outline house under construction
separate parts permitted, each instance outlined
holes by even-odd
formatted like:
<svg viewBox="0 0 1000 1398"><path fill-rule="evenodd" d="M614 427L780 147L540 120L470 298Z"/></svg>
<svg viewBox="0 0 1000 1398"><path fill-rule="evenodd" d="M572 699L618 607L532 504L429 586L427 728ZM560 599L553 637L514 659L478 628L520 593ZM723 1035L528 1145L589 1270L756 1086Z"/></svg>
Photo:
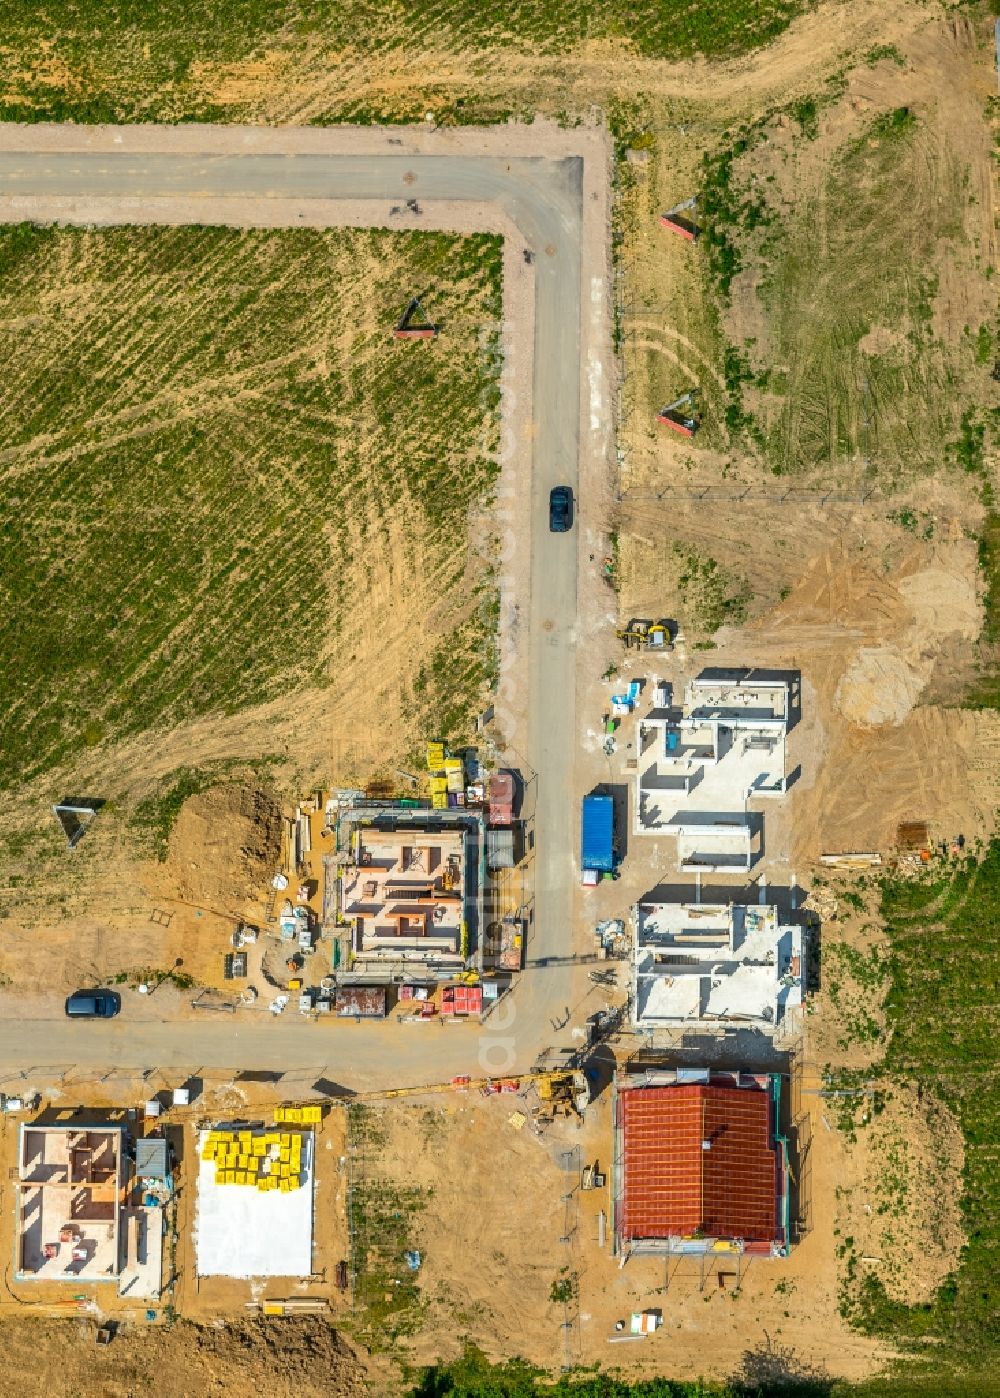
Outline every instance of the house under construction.
<svg viewBox="0 0 1000 1398"><path fill-rule="evenodd" d="M15 1280L19 1282L117 1283L121 1293L153 1300L161 1291L163 1218L156 1198L148 1197L149 1180L167 1177L166 1165L160 1173L148 1162L159 1146L166 1160L166 1144L162 1139L140 1138L135 1142L136 1162L130 1167L126 1129L116 1124L67 1125L36 1122L20 1126L16 1174Z"/></svg>
<svg viewBox="0 0 1000 1398"><path fill-rule="evenodd" d="M686 685L682 705L673 704L669 685L653 686L651 708L637 717L634 834L675 836L678 868L685 872L742 872L754 864L754 820L747 804L753 799L782 797L786 790L786 735L790 724L791 694L789 680L753 671L707 671Z"/></svg>
<svg viewBox="0 0 1000 1398"><path fill-rule="evenodd" d="M343 812L338 825L338 851L347 857L340 867L337 915L351 926L351 971L341 973L340 980L394 981L418 972L435 979L446 979L481 962L480 935L485 867L485 823L479 811L355 807Z"/></svg>
<svg viewBox="0 0 1000 1398"><path fill-rule="evenodd" d="M614 1244L617 1255L662 1254L786 1256L790 1241L789 1173L787 1143L780 1126L781 1098L779 1075L677 1068L616 1075L614 1087L613 1117L615 1134L613 1176Z"/></svg>
<svg viewBox="0 0 1000 1398"><path fill-rule="evenodd" d="M652 1031L662 1028L747 1026L772 1033L802 1004L804 974L801 926L781 924L776 906L645 901L634 908L633 992L632 1003L633 1022L639 1030Z"/></svg>

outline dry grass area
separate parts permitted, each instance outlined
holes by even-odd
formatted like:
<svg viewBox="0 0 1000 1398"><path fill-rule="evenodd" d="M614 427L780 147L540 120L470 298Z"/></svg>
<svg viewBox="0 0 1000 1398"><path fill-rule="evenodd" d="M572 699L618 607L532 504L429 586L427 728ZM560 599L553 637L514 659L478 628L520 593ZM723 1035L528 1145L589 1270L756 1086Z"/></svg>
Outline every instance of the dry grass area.
<svg viewBox="0 0 1000 1398"><path fill-rule="evenodd" d="M80 230L13 226L0 231L2 340L10 368L2 415L3 527L8 549L3 642L10 700L4 715L5 787L18 789L38 776L120 800L139 753L164 755L164 731L184 731L190 766L200 762L197 721L208 718L216 728L216 757L230 756L223 720L248 710L270 719L270 744L244 743L235 754L243 759L292 752L302 762L329 748L334 705L361 692L380 709L389 744L413 741L427 705L442 704L441 729L460 727L487 674L473 618L485 571L481 560L467 571L467 516L492 488L498 395L489 338L500 316L500 252L497 238L377 231L236 231L220 228ZM447 339L414 345L392 340L391 329L417 290L449 328ZM326 700L326 729L303 743L300 715ZM391 648L395 665L376 663ZM27 604L44 593L45 609Z"/></svg>
<svg viewBox="0 0 1000 1398"><path fill-rule="evenodd" d="M990 97L995 85L989 27L964 16L946 21L899 8L888 19L882 43L844 50L837 63L804 64L779 90L721 92L711 106L693 101L680 112L651 89L618 113L622 135L646 160L626 167L620 216L626 284L622 325L625 376L625 489L678 491L678 477L693 485L761 483L761 471L796 477L790 484L844 490L863 481L885 490L938 472L959 436L962 413L992 403L990 374L997 331L991 280L997 261ZM652 419L657 408L694 384L700 389L701 432L692 447L680 443ZM691 193L701 195L702 242L694 248L658 225L658 212Z"/></svg>
<svg viewBox="0 0 1000 1398"><path fill-rule="evenodd" d="M555 96L551 88L564 85L564 56L572 54L576 65L596 50L617 56L686 59L695 54L733 55L756 47L781 32L805 6L802 0L705 0L695 8L678 0L636 0L625 19L613 0L501 0L487 11L468 0L436 0L427 6L397 6L389 0L350 0L333 7L320 0L239 0L228 7L224 25L212 0L166 0L154 8L120 4L110 14L90 1L54 0L43 23L30 3L13 0L0 53L0 101L6 119L113 121L218 119L281 122L421 119L429 108L443 121L496 120ZM116 43L100 43L102 22L115 25Z"/></svg>

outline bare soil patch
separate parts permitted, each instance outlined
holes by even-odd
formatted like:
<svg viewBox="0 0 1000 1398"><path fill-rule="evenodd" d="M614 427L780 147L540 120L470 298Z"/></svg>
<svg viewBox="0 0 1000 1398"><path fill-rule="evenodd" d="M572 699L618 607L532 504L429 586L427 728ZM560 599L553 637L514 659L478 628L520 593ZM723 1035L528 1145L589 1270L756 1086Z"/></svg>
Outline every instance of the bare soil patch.
<svg viewBox="0 0 1000 1398"><path fill-rule="evenodd" d="M731 1262L710 1263L702 1275L696 1260L632 1258L624 1268L598 1242L598 1215L611 1219L608 1188L580 1193L577 1169L596 1160L609 1176L611 1144L610 1095L606 1091L590 1108L582 1130L568 1123L537 1138L529 1125L517 1130L508 1119L515 1108L530 1112L531 1092L524 1100L433 1097L373 1109L385 1140L378 1161L364 1176L372 1186L419 1191L420 1202L408 1222L412 1244L421 1251L419 1302L403 1344L411 1362L430 1363L457 1357L466 1336L497 1360L515 1353L550 1371L567 1362L620 1367L634 1378L670 1371L671 1377L728 1376L738 1371L747 1355L775 1344L790 1346L798 1360L830 1373L856 1377L868 1371L881 1354L879 1346L852 1334L838 1314L833 1182L854 1176L842 1139L821 1127L819 1098L803 1094L793 1105L803 1154L805 1227L799 1244L787 1260L743 1262L739 1288L729 1276L723 1289L715 1273L732 1271ZM662 1307L666 1320L663 1330L644 1346L609 1346L617 1320L645 1307ZM571 1303L553 1301L553 1286L568 1278L571 1283Z"/></svg>
<svg viewBox="0 0 1000 1398"><path fill-rule="evenodd" d="M268 1322L240 1318L220 1327L181 1321L172 1326L123 1327L109 1347L95 1346L95 1325L88 1320L23 1319L7 1315L0 1324L7 1375L17 1375L16 1391L26 1395L73 1395L88 1391L106 1398L128 1398L135 1393L156 1391L170 1398L185 1398L193 1392L232 1394L252 1390L289 1398L299 1394L339 1398L357 1398L370 1392L365 1365L331 1325L314 1319L285 1319Z"/></svg>
<svg viewBox="0 0 1000 1398"><path fill-rule="evenodd" d="M174 889L172 899L195 907L230 913L234 918L260 916L269 881L278 867L281 833L281 811L273 795L241 785L217 787L191 797L181 808L171 834L167 859L163 868L163 889Z"/></svg>

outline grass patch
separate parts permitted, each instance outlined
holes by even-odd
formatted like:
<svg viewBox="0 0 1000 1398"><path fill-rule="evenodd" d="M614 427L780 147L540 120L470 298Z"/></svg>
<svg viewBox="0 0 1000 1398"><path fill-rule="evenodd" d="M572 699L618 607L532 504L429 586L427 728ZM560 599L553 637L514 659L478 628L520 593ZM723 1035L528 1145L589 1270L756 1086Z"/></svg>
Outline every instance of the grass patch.
<svg viewBox="0 0 1000 1398"><path fill-rule="evenodd" d="M875 118L860 137L841 146L815 184L805 180L790 204L761 168L759 184L749 184L756 162L746 159L730 177L733 207L743 210L739 234L727 227L735 252L725 254L729 271L751 263L762 272L761 298L770 330L768 359L756 365L765 394L749 401L766 459L776 474L831 471L842 486L844 467L878 473L886 480L939 470L943 444L956 434L962 385L974 375L978 341L971 336L947 345L933 336L933 306L938 286L932 269L942 239L962 236L959 209L966 200L960 163L944 159L932 183L926 178L926 155L913 111L902 107ZM961 465L976 459L976 434L963 428L953 453ZM762 190L766 192L767 214L756 211Z"/></svg>
<svg viewBox="0 0 1000 1398"><path fill-rule="evenodd" d="M703 158L703 179L698 208L709 277L722 301L728 300L733 279L744 266L740 235L750 233L769 222L767 208L761 195L748 189L736 172L737 161L755 148L760 135L760 127L756 126L727 139L727 143L718 151Z"/></svg>
<svg viewBox="0 0 1000 1398"><path fill-rule="evenodd" d="M842 1029L837 1046L844 1051L853 1043L877 1044L883 1031L880 1013L885 992L886 964L883 954L876 948L862 950L845 943L829 942L824 949L824 978L830 1002L838 1010Z"/></svg>
<svg viewBox="0 0 1000 1398"><path fill-rule="evenodd" d="M747 581L726 569L714 559L686 553L680 547L675 545L681 568L678 580L683 612L701 630L711 635L724 624L738 625L745 621L752 596L752 592Z"/></svg>
<svg viewBox="0 0 1000 1398"><path fill-rule="evenodd" d="M873 68L881 62L891 62L898 67L905 67L905 59L897 47L892 44L881 44L873 46L863 55L866 66Z"/></svg>
<svg viewBox="0 0 1000 1398"><path fill-rule="evenodd" d="M892 1380L877 1380L857 1386L818 1374L795 1351L769 1340L757 1350L745 1353L739 1376L725 1381L672 1379L663 1376L632 1381L615 1373L575 1371L553 1380L523 1360L515 1358L494 1364L474 1345L468 1345L460 1359L421 1370L408 1392L412 1398L766 1398L780 1394L784 1398L877 1398L891 1394L896 1398L947 1398L943 1391L910 1384L894 1376ZM776 1291L788 1290L779 1283Z"/></svg>
<svg viewBox="0 0 1000 1398"><path fill-rule="evenodd" d="M879 143L895 137L900 137L912 131L916 126L916 116L908 106L902 106L877 116L871 124L867 133L859 139L858 146L868 143Z"/></svg>
<svg viewBox="0 0 1000 1398"><path fill-rule="evenodd" d="M374 231L239 231L217 228L125 228L102 231L16 226L0 229L0 343L7 368L0 418L4 456L0 527L5 559L0 622L2 786L12 787L95 745L210 714L227 715L327 682L341 621L355 602L348 583L384 543L392 518L409 517L429 553L458 575L465 567L468 511L495 482L499 357L482 339L501 316L501 246L498 237ZM447 331L433 344L406 345L389 336L404 301L400 288L417 288ZM452 708L473 707L489 667L469 662L428 675L429 704L445 684Z"/></svg>
<svg viewBox="0 0 1000 1398"><path fill-rule="evenodd" d="M29 0L11 0L4 10L0 114L3 120L80 122L235 119L255 112L253 99L234 94L221 105L205 72L259 62L265 52L293 73L298 61L312 73L327 52L333 67L349 52L353 64L390 62L396 52L410 58L423 49L461 53L499 49L533 53L565 53L587 40L619 37L629 40L645 56L683 58L699 53L712 57L746 51L774 39L805 6L804 0L662 0L638 0L625 13L614 0L499 0L487 9L468 0L441 0L432 6L400 5L388 0L228 0L157 0L53 0L42 9ZM384 120L381 105L369 107L355 96L340 104L333 96L329 113L310 112L311 119ZM453 107L456 120L478 111L480 97L472 89ZM434 94L423 93L409 115L420 118Z"/></svg>
<svg viewBox="0 0 1000 1398"><path fill-rule="evenodd" d="M425 1202L423 1190L400 1186L378 1177L378 1155L386 1141L378 1114L359 1103L347 1108L352 1170L348 1199L348 1215L352 1252L353 1298L353 1324L356 1335L371 1352L383 1352L419 1328L422 1307L418 1273L409 1266L405 1255L414 1250L414 1223Z"/></svg>
<svg viewBox="0 0 1000 1398"><path fill-rule="evenodd" d="M886 1007L891 1035L881 1072L884 1082L906 1081L939 1096L956 1114L966 1138L963 1207L968 1239L957 1273L946 1281L930 1304L911 1307L891 1301L877 1279L869 1275L848 1279L843 1308L857 1324L907 1347L914 1354L914 1378L945 1393L953 1383L967 1382L970 1393L983 1375L996 1373L1000 1358L1000 1178L996 1143L1000 1136L1000 1100L995 1009L1000 988L1000 962L990 930L1000 924L1000 841L994 840L979 863L970 857L951 878L883 884L881 910L889 942L890 987Z"/></svg>
<svg viewBox="0 0 1000 1398"><path fill-rule="evenodd" d="M955 465L969 474L983 474L985 460L985 425L978 417L975 410L969 408L963 413L960 424L960 434L957 440L949 443L946 450L947 457Z"/></svg>

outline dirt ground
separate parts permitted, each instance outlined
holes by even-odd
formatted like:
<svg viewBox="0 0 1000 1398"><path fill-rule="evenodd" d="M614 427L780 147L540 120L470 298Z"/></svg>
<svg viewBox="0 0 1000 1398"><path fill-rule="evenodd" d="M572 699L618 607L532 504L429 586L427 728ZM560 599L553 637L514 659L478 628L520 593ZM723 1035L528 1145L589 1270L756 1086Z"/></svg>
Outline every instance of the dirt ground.
<svg viewBox="0 0 1000 1398"><path fill-rule="evenodd" d="M223 1327L180 1321L172 1327L123 1328L108 1348L95 1346L96 1325L86 1318L59 1321L5 1316L2 1325L6 1377L0 1384L5 1393L67 1397L85 1392L107 1398L129 1398L136 1393L157 1391L171 1398L185 1398L192 1393L229 1394L254 1390L286 1398L301 1395L348 1398L372 1393L366 1365L328 1323L314 1319L232 1320Z"/></svg>
<svg viewBox="0 0 1000 1398"><path fill-rule="evenodd" d="M841 1139L822 1128L817 1096L799 1095L792 1106L804 1144L815 1127L824 1137L804 1152L809 1168L803 1199L804 1235L788 1259L742 1261L738 1276L720 1287L717 1263L700 1264L690 1259L631 1259L624 1268L599 1241L599 1213L611 1219L610 1176L612 1145L609 1090L590 1107L584 1126L560 1122L537 1135L530 1124L531 1090L522 1097L423 1098L376 1108L385 1142L377 1178L423 1191L423 1202L412 1223L414 1245L421 1250L419 1321L415 1333L401 1343L410 1361L426 1363L458 1356L466 1336L497 1359L516 1353L541 1366L600 1363L639 1377L669 1370L672 1377L725 1376L738 1372L749 1357L774 1345L789 1351L788 1362L847 1377L864 1375L881 1356L880 1347L852 1333L839 1315L834 1231L836 1182L855 1177ZM643 1307L662 1307L665 1326L642 1344L613 1344L616 1321ZM580 1169L596 1161L609 1180L606 1188L580 1192ZM567 1276L575 1281L577 1295L567 1306L552 1299L552 1286ZM518 1130L509 1118L518 1109L529 1115L529 1124Z"/></svg>

